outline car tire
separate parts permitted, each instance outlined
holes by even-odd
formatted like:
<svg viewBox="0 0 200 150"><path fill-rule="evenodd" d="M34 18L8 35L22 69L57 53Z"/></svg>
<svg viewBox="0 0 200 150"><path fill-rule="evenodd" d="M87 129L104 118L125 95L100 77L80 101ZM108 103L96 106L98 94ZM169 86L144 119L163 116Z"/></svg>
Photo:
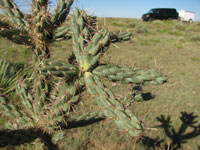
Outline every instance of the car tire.
<svg viewBox="0 0 200 150"><path fill-rule="evenodd" d="M168 18L169 21L174 20L174 18Z"/></svg>
<svg viewBox="0 0 200 150"><path fill-rule="evenodd" d="M148 21L151 22L155 20L154 18L149 18Z"/></svg>
<svg viewBox="0 0 200 150"><path fill-rule="evenodd" d="M190 18L189 23L192 23L194 21L191 19Z"/></svg>

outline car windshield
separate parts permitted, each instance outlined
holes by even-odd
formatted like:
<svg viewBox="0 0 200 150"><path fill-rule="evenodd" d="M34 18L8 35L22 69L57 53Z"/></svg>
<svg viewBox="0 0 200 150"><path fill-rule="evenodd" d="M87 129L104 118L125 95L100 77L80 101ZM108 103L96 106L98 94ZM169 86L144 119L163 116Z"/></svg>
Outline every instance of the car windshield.
<svg viewBox="0 0 200 150"><path fill-rule="evenodd" d="M153 9L150 10L146 13L150 13L148 14L153 13Z"/></svg>

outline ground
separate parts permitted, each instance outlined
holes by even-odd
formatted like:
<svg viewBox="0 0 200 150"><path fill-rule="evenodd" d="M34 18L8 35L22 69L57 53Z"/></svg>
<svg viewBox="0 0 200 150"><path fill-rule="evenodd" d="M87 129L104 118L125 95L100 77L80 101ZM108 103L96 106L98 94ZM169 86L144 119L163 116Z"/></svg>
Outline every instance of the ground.
<svg viewBox="0 0 200 150"><path fill-rule="evenodd" d="M78 128L73 128L66 131L68 136L60 143L60 147L65 150L117 150L170 149L196 150L200 149L200 131L198 127L200 123L200 60L200 22L188 23L176 21L161 21L157 20L152 22L144 22L138 19L106 18L98 18L98 28L106 26L109 30L117 32L120 31L130 31L134 33L134 37L131 41L127 41L122 43L113 44L110 49L101 60L103 63L124 64L132 67L145 69L152 68L162 72L166 74L168 78L168 82L160 86L153 86L149 85L143 88L144 92L154 94L155 98L142 102L135 102L129 107L138 118L144 122L145 130L140 139L131 137L126 133L118 130L116 126L109 119ZM0 39L0 53L9 61L21 63L30 63L31 51L26 47L16 45L4 39ZM66 60L71 52L71 41L56 42L51 48L53 59L59 59ZM129 95L134 85L113 84L109 85L105 80L105 84L109 86L119 99L120 98ZM91 110L95 108L93 99L85 93L81 102L81 107L77 113ZM19 149L23 146L18 146Z"/></svg>

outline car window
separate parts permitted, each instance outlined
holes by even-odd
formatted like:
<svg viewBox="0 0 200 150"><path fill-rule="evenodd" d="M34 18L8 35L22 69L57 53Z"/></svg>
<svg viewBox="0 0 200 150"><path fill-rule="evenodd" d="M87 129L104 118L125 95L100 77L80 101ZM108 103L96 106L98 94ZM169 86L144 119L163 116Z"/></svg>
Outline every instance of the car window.
<svg viewBox="0 0 200 150"><path fill-rule="evenodd" d="M158 13L157 14L159 13L159 9L154 9L154 13Z"/></svg>
<svg viewBox="0 0 200 150"><path fill-rule="evenodd" d="M166 14L166 10L162 9L160 9L159 12L159 14Z"/></svg>
<svg viewBox="0 0 200 150"><path fill-rule="evenodd" d="M150 10L146 13L151 13L149 14L153 13L153 9Z"/></svg>
<svg viewBox="0 0 200 150"><path fill-rule="evenodd" d="M175 9L172 9L171 12L172 14L176 14L177 13Z"/></svg>
<svg viewBox="0 0 200 150"><path fill-rule="evenodd" d="M172 14L173 13L172 10L168 9L167 11L166 9L166 14Z"/></svg>

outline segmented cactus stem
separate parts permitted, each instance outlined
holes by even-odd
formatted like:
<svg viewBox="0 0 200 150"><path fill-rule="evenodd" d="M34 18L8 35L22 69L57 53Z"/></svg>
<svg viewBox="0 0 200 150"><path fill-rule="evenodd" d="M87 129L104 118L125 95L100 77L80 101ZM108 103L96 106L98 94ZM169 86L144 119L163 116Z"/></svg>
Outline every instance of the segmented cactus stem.
<svg viewBox="0 0 200 150"><path fill-rule="evenodd" d="M51 20L52 20L52 23L56 26L60 26L65 20L69 13L71 5L73 4L74 0L59 0L57 4L57 6Z"/></svg>
<svg viewBox="0 0 200 150"><path fill-rule="evenodd" d="M1 9L4 13L6 15L16 28L20 28L22 30L28 31L29 24L28 23L24 18L24 14L20 11L18 7L13 0L1 0L0 3L0 7Z"/></svg>
<svg viewBox="0 0 200 150"><path fill-rule="evenodd" d="M100 80L97 76L92 75L92 73L86 72L84 77L86 86L89 94L95 95L99 98L96 98L96 102L99 106L104 107L104 115L109 118L112 118L118 127L123 130L128 132L131 136L138 136L140 132L141 133L143 126L142 128L142 123L134 116L130 110L126 108L118 101L115 98L111 91L102 84Z"/></svg>
<svg viewBox="0 0 200 150"><path fill-rule="evenodd" d="M125 66L107 65L103 65L96 67L93 71L94 74L102 78L108 79L112 81L119 81L123 83L131 83L147 85L147 84L158 85L162 84L167 81L167 77L164 74L156 72L156 71L152 69L146 70L145 71L140 69L132 69Z"/></svg>

